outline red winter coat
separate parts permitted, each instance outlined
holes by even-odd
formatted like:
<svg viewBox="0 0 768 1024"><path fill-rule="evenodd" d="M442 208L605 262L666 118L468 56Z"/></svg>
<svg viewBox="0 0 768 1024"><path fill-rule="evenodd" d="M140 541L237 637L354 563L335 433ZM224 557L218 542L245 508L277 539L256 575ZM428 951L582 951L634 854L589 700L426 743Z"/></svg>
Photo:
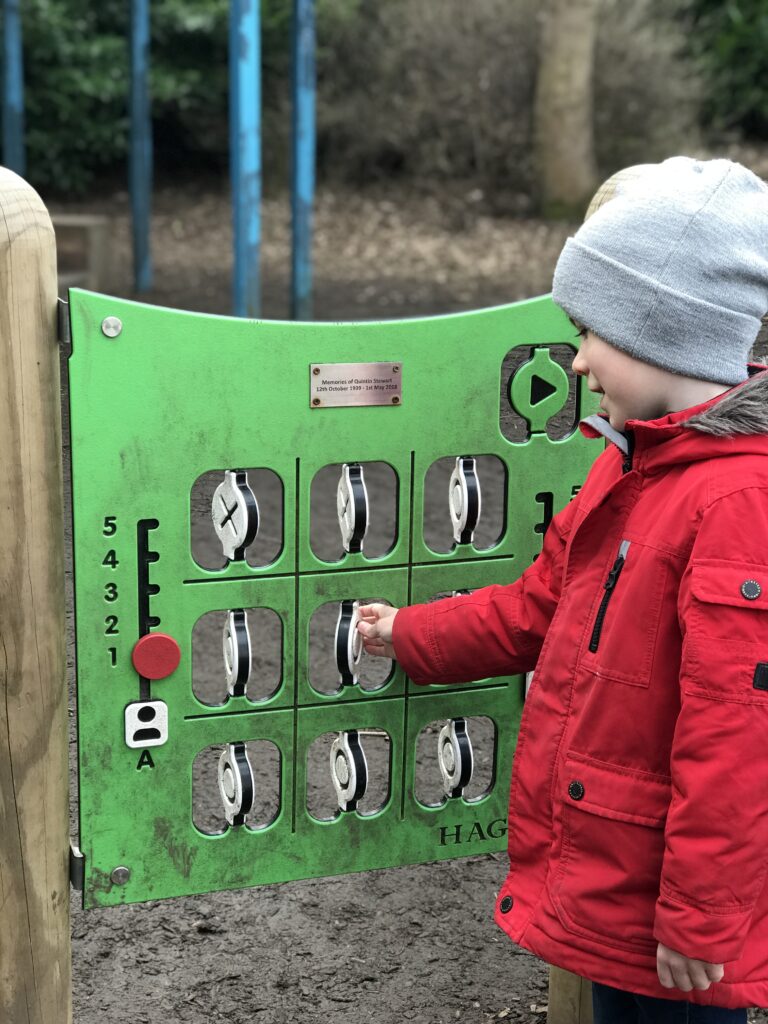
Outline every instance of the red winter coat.
<svg viewBox="0 0 768 1024"><path fill-rule="evenodd" d="M768 442L768 371L706 404L652 421L628 421L631 457L612 445L598 457L580 493L549 525L541 555L516 583L399 611L393 637L398 661L415 683L456 682L536 670L521 723L513 769L509 817L510 870L496 904L496 921L513 940L548 961L599 982L647 995L729 1007L768 1006ZM658 941L690 957L725 964L724 981L690 993L660 987L655 968ZM587 420L582 432L600 437ZM682 424L696 414L699 429Z"/></svg>

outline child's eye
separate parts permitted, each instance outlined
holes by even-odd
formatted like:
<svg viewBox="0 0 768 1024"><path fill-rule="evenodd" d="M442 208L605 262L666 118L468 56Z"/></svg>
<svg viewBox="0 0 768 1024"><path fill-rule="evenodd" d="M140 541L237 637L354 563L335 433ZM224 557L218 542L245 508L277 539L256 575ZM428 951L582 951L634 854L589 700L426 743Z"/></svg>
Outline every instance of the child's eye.
<svg viewBox="0 0 768 1024"><path fill-rule="evenodd" d="M588 329L575 321L569 317L569 319L575 329L577 333L576 337L584 337L588 334Z"/></svg>

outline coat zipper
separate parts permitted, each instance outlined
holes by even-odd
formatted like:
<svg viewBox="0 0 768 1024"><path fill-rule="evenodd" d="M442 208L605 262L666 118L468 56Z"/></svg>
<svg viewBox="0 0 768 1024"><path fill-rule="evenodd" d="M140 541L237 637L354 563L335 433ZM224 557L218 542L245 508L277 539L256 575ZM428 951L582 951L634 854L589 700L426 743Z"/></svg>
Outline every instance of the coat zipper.
<svg viewBox="0 0 768 1024"><path fill-rule="evenodd" d="M627 553L631 542L623 539L620 546L617 558L604 584L604 592L595 620L589 645L590 652L597 652L608 604L624 565Z"/></svg>

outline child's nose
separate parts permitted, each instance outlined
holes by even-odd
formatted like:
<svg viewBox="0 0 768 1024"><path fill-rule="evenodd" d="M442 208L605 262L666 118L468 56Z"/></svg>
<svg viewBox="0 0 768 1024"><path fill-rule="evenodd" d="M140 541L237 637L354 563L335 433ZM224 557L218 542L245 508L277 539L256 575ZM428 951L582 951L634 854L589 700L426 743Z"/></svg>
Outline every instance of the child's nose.
<svg viewBox="0 0 768 1024"><path fill-rule="evenodd" d="M572 369L575 374L587 376L589 372L588 366L581 352L577 352L572 362Z"/></svg>

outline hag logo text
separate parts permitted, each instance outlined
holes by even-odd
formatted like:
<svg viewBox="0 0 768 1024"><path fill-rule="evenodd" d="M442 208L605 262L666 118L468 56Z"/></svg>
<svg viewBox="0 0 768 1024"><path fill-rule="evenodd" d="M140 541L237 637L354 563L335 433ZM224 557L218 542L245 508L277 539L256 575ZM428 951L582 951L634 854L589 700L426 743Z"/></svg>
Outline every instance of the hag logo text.
<svg viewBox="0 0 768 1024"><path fill-rule="evenodd" d="M476 821L470 826L463 824L458 824L450 826L445 826L438 828L441 846L502 838L507 832L507 822L503 819L493 819L484 829L480 822Z"/></svg>

